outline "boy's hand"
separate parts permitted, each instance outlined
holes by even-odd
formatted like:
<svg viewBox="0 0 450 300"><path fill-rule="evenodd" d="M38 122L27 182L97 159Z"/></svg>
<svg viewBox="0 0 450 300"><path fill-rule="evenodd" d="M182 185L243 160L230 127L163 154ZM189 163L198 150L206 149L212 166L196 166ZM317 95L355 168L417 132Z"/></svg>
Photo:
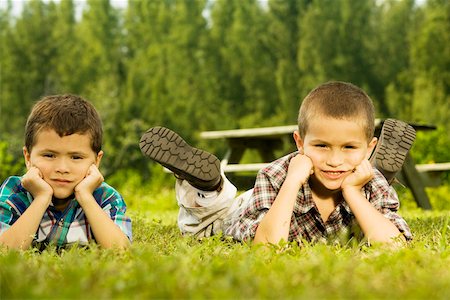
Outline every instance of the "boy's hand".
<svg viewBox="0 0 450 300"><path fill-rule="evenodd" d="M286 179L292 180L296 182L304 184L308 179L311 174L313 174L313 164L311 159L307 156L299 153L291 159L289 164L288 171Z"/></svg>
<svg viewBox="0 0 450 300"><path fill-rule="evenodd" d="M366 159L361 162L361 164L356 167L354 171L343 180L341 187L342 189L355 188L359 190L372 179L374 174L373 171L371 163Z"/></svg>
<svg viewBox="0 0 450 300"><path fill-rule="evenodd" d="M22 186L29 192L31 193L34 199L38 198L40 196L45 196L51 199L53 195L53 190L51 186L44 180L41 171L37 167L31 166L25 174L21 179Z"/></svg>
<svg viewBox="0 0 450 300"><path fill-rule="evenodd" d="M92 164L89 168L86 175L84 179L78 183L74 190L77 195L84 194L88 194L92 195L93 191L104 181L104 177L103 176L95 164ZM81 199L79 198L77 197L77 199Z"/></svg>

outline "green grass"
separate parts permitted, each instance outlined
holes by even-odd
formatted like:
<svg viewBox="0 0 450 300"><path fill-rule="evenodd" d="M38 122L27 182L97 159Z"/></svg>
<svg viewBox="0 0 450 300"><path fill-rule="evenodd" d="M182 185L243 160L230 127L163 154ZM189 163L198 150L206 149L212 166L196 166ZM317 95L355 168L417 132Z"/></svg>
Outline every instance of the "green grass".
<svg viewBox="0 0 450 300"><path fill-rule="evenodd" d="M191 238L181 237L176 226L177 210L172 189L136 189L131 185L122 192L129 203L129 212L133 220L134 242L130 251L120 252L100 249L94 246L87 249L74 248L58 253L52 248L41 253L31 250L21 252L0 250L0 299L56 298L101 299L198 298L245 299L249 298L300 299L447 299L450 292L450 223L449 210L439 210L424 212L413 208L402 211L412 230L415 238L406 248L395 250L375 246L370 248L358 245L336 246L317 244L300 247L292 244L277 248L253 247L220 237L207 238L201 241Z"/></svg>

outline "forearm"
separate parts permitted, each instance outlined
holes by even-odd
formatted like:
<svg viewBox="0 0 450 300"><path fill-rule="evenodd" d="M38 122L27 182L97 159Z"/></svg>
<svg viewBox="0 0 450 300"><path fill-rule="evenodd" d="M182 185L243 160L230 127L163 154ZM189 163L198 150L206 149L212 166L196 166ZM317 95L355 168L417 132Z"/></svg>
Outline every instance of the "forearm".
<svg viewBox="0 0 450 300"><path fill-rule="evenodd" d="M371 242L394 243L398 242L398 236L403 240L406 240L394 224L390 220L385 217L368 201L362 195L359 190L354 189L343 192L344 197L362 230L366 238Z"/></svg>
<svg viewBox="0 0 450 300"><path fill-rule="evenodd" d="M293 212L294 205L296 200L298 191L301 185L297 183L291 183L286 180L282 186L270 209L261 221L256 231L253 243L269 243L276 244L283 240L287 241L289 236L290 224Z"/></svg>
<svg viewBox="0 0 450 300"><path fill-rule="evenodd" d="M12 226L0 236L0 244L13 249L20 249L24 250L29 248L34 238L40 223L45 212L51 200L47 197L39 197L34 199L32 203Z"/></svg>
<svg viewBox="0 0 450 300"><path fill-rule="evenodd" d="M115 247L120 248L126 248L130 246L130 242L127 237L122 231L105 212L101 208L94 199L92 195L83 196L83 201L79 201L85 213L91 227L96 240L98 244L104 248L111 248Z"/></svg>

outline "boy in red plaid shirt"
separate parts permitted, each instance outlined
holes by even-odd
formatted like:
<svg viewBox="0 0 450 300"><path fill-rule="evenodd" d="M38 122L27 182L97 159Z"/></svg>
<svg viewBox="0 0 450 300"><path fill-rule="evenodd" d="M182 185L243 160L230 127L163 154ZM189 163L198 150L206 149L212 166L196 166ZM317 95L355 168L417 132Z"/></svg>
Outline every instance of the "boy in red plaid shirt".
<svg viewBox="0 0 450 300"><path fill-rule="evenodd" d="M335 241L353 237L362 233L369 242L391 243L411 239L411 233L407 223L398 214L399 200L390 183L400 169L415 137L414 129L404 122L390 119L386 120L371 163L369 159L377 143L374 133L374 108L371 100L363 90L351 84L343 82L328 82L317 87L308 94L300 107L298 121L299 129L292 134L298 150L273 162L259 172L253 189L236 198L236 189L221 172L219 160L211 154L187 145L182 138L167 128L153 127L143 135L140 144L143 153L174 172L178 179L176 185L177 198L180 209L178 224L183 234L191 234L201 237L222 232L239 240L251 240L255 243L277 243L281 241Z"/></svg>

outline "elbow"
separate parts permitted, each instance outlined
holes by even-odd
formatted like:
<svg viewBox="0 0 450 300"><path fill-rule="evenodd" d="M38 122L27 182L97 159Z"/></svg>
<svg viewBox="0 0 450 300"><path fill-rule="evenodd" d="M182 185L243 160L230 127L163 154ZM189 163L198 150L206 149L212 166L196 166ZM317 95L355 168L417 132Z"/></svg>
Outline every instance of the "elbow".
<svg viewBox="0 0 450 300"><path fill-rule="evenodd" d="M260 224L259 225L256 230L253 240L253 245L264 244L268 244L270 235L267 231L268 230L264 230L264 226Z"/></svg>
<svg viewBox="0 0 450 300"><path fill-rule="evenodd" d="M403 234L400 233L396 235L383 236L375 237L368 237L368 244L372 246L373 245L384 245L395 248L402 248L406 246L407 245L407 241Z"/></svg>
<svg viewBox="0 0 450 300"><path fill-rule="evenodd" d="M116 248L126 250L130 248L131 247L131 243L129 239L128 238L124 238L124 239L120 241L120 242L113 245L113 248Z"/></svg>
<svg viewBox="0 0 450 300"><path fill-rule="evenodd" d="M253 245L262 244L278 244L282 241L288 239L278 233L273 231L268 228L264 228L264 226L259 226L255 234L255 236L253 240Z"/></svg>
<svg viewBox="0 0 450 300"><path fill-rule="evenodd" d="M31 244L32 243L28 243L25 241L21 242L16 240L7 240L1 237L0 235L0 248L4 248L8 250L26 250L30 248Z"/></svg>
<svg viewBox="0 0 450 300"><path fill-rule="evenodd" d="M131 247L131 243L129 239L128 238L124 236L125 237L112 241L111 241L100 243L100 246L105 249L113 249L126 250L130 248Z"/></svg>

